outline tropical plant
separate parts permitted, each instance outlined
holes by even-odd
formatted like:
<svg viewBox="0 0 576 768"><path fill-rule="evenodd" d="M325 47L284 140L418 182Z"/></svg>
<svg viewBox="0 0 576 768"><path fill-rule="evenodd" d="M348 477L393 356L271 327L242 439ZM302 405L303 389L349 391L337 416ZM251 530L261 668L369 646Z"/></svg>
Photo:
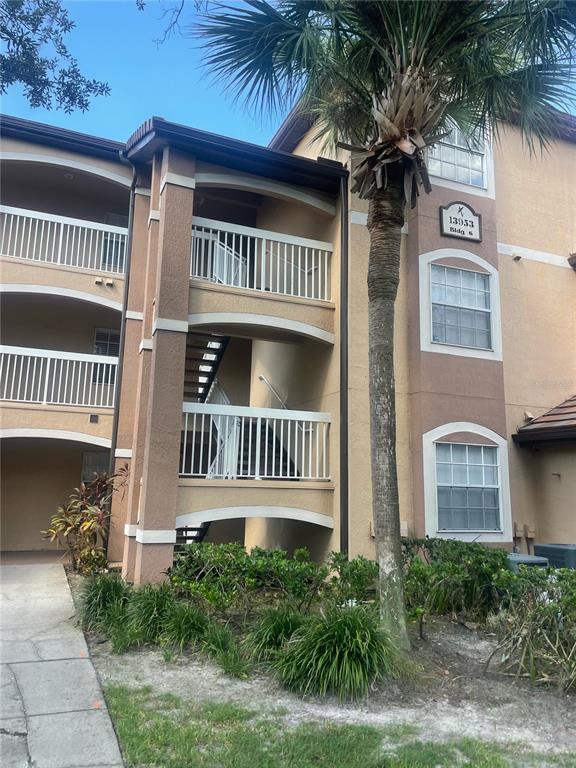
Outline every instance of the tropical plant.
<svg viewBox="0 0 576 768"><path fill-rule="evenodd" d="M405 202L413 206L421 189L431 191L424 151L456 124L469 138L498 134L501 121L516 122L529 146L545 145L554 134L555 118L553 108L566 109L571 94L576 32L576 4L568 0L362 0L277 0L246 0L241 4L211 7L194 29L204 47L206 67L238 98L261 111L284 110L298 102L298 110L316 120L318 137L353 152L352 191L369 200L368 225L370 236L368 275L369 379L371 414L371 459L374 532L380 572L381 617L392 636L405 648L408 644L404 612L396 458L394 351L394 306L399 282L401 230L405 219Z"/></svg>
<svg viewBox="0 0 576 768"><path fill-rule="evenodd" d="M104 569L107 565L106 552L110 521L110 502L115 489L126 482L126 468L115 475L109 475L105 473L95 474L93 480L81 483L71 494L67 503L59 508L56 514L52 516L50 527L41 533L52 542L57 541L68 549L74 569L85 575L89 575Z"/></svg>
<svg viewBox="0 0 576 768"><path fill-rule="evenodd" d="M268 610L258 617L253 628L245 637L244 645L253 657L259 661L273 657L305 622L306 618L304 614L294 611L289 608L282 607Z"/></svg>
<svg viewBox="0 0 576 768"><path fill-rule="evenodd" d="M332 606L318 615L310 617L283 647L281 652L276 655L272 663L284 684L288 687L301 693L336 694L340 699L355 698L366 694L373 683L385 677L397 678L409 672L409 665L405 657L396 648L380 624L376 611L363 606L349 607Z"/></svg>

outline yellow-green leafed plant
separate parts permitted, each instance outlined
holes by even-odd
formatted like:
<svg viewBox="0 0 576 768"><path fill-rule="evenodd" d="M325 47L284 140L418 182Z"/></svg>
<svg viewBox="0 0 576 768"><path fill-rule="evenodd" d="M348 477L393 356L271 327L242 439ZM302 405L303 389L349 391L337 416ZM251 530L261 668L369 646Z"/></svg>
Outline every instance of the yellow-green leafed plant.
<svg viewBox="0 0 576 768"><path fill-rule="evenodd" d="M52 517L49 528L41 533L52 542L57 541L68 549L74 569L85 575L90 575L104 569L107 565L106 552L110 520L110 502L115 489L125 484L128 469L124 469L115 475L109 475L105 473L95 474L94 479L75 488L67 503L60 507Z"/></svg>

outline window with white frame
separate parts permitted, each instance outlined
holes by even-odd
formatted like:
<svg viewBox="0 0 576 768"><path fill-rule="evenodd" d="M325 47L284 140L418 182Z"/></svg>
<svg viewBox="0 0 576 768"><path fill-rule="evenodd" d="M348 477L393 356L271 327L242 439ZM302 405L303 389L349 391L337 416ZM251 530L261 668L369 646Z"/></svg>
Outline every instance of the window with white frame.
<svg viewBox="0 0 576 768"><path fill-rule="evenodd" d="M431 282L432 342L436 343L488 350L492 350L490 276L484 273L436 264L431 264L430 278Z"/></svg>
<svg viewBox="0 0 576 768"><path fill-rule="evenodd" d="M427 167L430 174L445 179L480 188L486 188L487 184L486 161L486 153L482 142L467 140L458 128L454 127L446 138L429 147Z"/></svg>
<svg viewBox="0 0 576 768"><path fill-rule="evenodd" d="M498 447L494 446L439 442L435 443L438 532L461 531L501 531L500 504L500 490L498 460Z"/></svg>

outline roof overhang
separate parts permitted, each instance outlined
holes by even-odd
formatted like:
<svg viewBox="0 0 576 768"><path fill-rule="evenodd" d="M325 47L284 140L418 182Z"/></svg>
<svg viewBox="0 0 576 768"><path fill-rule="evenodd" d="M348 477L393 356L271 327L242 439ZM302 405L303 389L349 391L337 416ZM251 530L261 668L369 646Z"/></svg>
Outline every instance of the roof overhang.
<svg viewBox="0 0 576 768"><path fill-rule="evenodd" d="M48 146L120 163L121 161L120 152L126 147L123 143L28 120L6 115L2 115L0 119L0 136L7 137L29 142L34 144Z"/></svg>
<svg viewBox="0 0 576 768"><path fill-rule="evenodd" d="M315 161L246 142L172 123L158 117L154 117L145 122L128 140L126 147L126 158L139 162L148 162L156 152L168 146L193 155L205 162L272 179L333 195L338 194L341 179L346 177L348 172L341 163L328 160Z"/></svg>

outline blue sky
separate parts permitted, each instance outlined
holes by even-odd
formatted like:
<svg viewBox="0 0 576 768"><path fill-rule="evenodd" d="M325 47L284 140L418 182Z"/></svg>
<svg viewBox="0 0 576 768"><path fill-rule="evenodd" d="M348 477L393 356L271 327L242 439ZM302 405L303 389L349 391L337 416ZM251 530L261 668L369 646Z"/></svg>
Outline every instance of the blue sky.
<svg viewBox="0 0 576 768"><path fill-rule="evenodd" d="M111 88L110 96L94 99L88 112L75 112L70 115L55 110L31 109L19 89L13 88L2 98L2 112L112 139L124 140L148 117L156 115L201 129L261 144L267 144L279 122L279 118L263 120L247 114L240 105L235 105L231 97L225 96L212 84L200 64L200 56L191 38L176 34L159 47L155 42L161 35L165 24L160 18L163 6L159 0L148 0L144 11L137 11L135 0L73 0L64 4L77 26L67 38L69 51L78 59L84 75L108 82ZM187 1L183 17L184 23L194 15L194 4Z"/></svg>

